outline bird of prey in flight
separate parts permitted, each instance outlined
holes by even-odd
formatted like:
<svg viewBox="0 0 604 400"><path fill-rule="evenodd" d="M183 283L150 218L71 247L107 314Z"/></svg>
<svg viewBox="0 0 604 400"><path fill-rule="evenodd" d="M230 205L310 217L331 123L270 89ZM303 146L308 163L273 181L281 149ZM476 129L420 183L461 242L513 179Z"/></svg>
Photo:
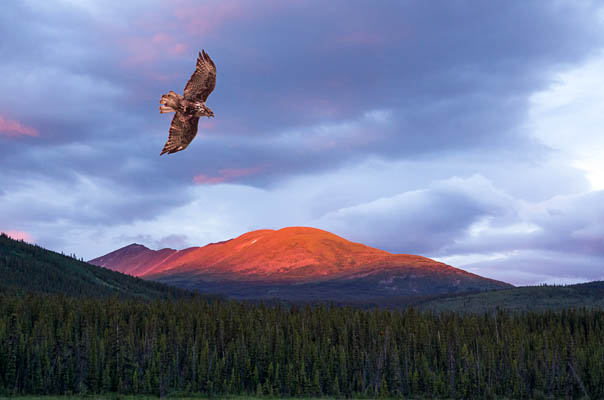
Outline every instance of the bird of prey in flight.
<svg viewBox="0 0 604 400"><path fill-rule="evenodd" d="M160 155L167 153L171 154L185 149L195 137L197 133L199 118L203 116L214 117L213 111L207 107L205 103L208 97L215 87L216 81L216 68L214 63L203 49L198 57L195 70L184 89L184 95L182 96L172 91L162 96L160 102L160 113L164 113L175 112L169 131L169 136Z"/></svg>

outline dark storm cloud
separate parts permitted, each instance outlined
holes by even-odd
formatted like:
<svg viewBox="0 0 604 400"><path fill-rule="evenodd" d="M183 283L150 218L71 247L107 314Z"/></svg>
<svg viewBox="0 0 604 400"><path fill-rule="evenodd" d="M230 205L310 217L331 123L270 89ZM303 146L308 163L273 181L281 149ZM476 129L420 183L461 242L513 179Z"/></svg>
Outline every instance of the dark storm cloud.
<svg viewBox="0 0 604 400"><path fill-rule="evenodd" d="M272 190L299 175L318 176L374 158L387 161L420 160L436 162L453 153L462 158L485 153L497 160L515 157L524 162L542 157L546 150L531 140L525 126L528 100L532 93L547 87L558 70L581 62L603 43L595 4L570 2L456 2L268 1L258 2L200 2L183 0L171 2L115 2L111 4L8 2L0 15L0 75L0 117L36 135L0 135L3 155L0 159L0 210L15 229L34 228L37 221L69 227L108 226L149 219L192 201L199 186L233 182ZM390 199L389 208L376 216L384 229L372 236L370 229L363 240L399 252L403 249L441 252L482 217L513 218L514 210L503 204L514 201L478 178L470 178L458 185L439 183ZM195 55L204 47L219 66L217 88L208 101L217 118L200 122L200 134L186 151L167 157L157 156L167 136L171 116L158 114L158 97L170 90L181 92L193 69ZM366 228L376 227L373 206L355 198L346 201L359 207L330 212L323 220L348 226L344 214L363 213ZM463 187L477 185L493 196L479 200ZM393 239L404 225L415 226L415 237ZM579 230L576 246L587 245L593 232ZM539 238L539 248L561 245L553 238ZM165 243L185 243L188 238L166 236ZM533 223L557 231L551 219ZM427 203L431 213L419 218ZM405 206L416 210L415 216L406 213ZM164 239L146 238L157 245Z"/></svg>
<svg viewBox="0 0 604 400"><path fill-rule="evenodd" d="M206 146L195 142L189 150L191 162L178 169L158 158L139 159L155 177L169 176L169 181L188 182L198 173L212 174L223 168L250 168L264 163L266 179L241 179L252 184L266 184L285 172L292 174L324 170L373 154L391 158L410 157L460 149L531 146L519 124L524 120L527 97L548 82L557 65L581 60L597 43L595 14L591 8L541 2L458 4L454 2L369 5L362 2L345 4L294 2L287 7L271 1L263 4L225 2L214 5L183 1L168 4L121 9L123 21L112 21L118 11L107 15L70 7L34 10L18 4L4 14L6 25L16 29L3 46L4 68L16 78L3 86L3 91L24 92L19 103L0 100L0 111L7 109L41 131L40 145L79 142L111 152L56 168L76 168L105 178L108 159L120 163L163 144L170 118L157 113L157 97L169 89L181 91L192 70L196 51L205 46L219 65L218 88L209 101L219 117L202 133L223 138ZM374 110L391 112L391 119L380 125L363 124L362 114ZM325 131L313 141L288 142L287 131L310 136L318 126ZM337 133L337 124L349 123L346 133ZM28 23L14 27L17 14ZM137 180L125 174L121 177L133 185ZM32 101L38 112L25 111Z"/></svg>
<svg viewBox="0 0 604 400"><path fill-rule="evenodd" d="M501 3L476 3L462 7L447 1L429 6L413 3L375 7L359 3L349 6L301 3L269 13L263 18L243 3L231 3L232 9L221 14L221 23L208 28L202 26L199 39L194 28L183 33L177 29L169 31L175 42L212 44L211 54L219 64L218 88L209 101L219 116L205 134L222 137L216 149L207 150L199 145L190 149L196 154L203 153L203 158L192 156L199 172L211 173L225 167L244 168L259 165L258 159L274 167L265 169L266 181L250 178L241 180L251 184L267 184L272 171L286 171L290 174L321 171L373 154L391 158L424 156L445 151L499 148L531 148L531 143L521 125L525 117L528 96L548 83L554 71L564 63L580 61L600 40L593 27L597 26L595 14L588 8L580 9L535 2L512 5ZM180 88L190 73L191 59L182 56L177 59L176 78L163 81L163 89ZM359 122L364 112L389 110L392 118L380 126L364 126ZM312 136L316 126L326 131L315 142L287 141L287 132L298 131L300 136ZM333 125L349 123L347 134L338 133ZM186 24L197 17L193 6L187 17L180 18ZM157 27L162 20L152 15L148 26Z"/></svg>

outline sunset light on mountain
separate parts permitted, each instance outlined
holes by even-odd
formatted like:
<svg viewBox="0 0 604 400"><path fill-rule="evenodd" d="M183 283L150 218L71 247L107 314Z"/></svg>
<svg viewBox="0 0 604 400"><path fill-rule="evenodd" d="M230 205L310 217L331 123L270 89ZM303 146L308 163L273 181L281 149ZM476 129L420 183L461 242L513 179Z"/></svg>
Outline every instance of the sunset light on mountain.
<svg viewBox="0 0 604 400"><path fill-rule="evenodd" d="M0 399L30 400L285 399L434 399L439 400L604 399L604 0L416 0L394 1L328 0L7 0L0 12Z"/></svg>

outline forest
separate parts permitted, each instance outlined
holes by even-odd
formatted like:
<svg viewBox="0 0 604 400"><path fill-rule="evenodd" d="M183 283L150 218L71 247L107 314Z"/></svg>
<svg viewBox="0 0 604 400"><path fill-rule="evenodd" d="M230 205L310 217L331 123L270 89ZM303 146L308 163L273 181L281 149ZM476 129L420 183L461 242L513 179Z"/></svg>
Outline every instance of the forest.
<svg viewBox="0 0 604 400"><path fill-rule="evenodd" d="M39 246L12 239L4 234L0 234L0 293L18 295L34 293L62 294L79 297L110 297L116 295L121 298L158 299L168 299L192 297L191 292L155 282L144 280L107 269L98 267L79 260L73 255L68 256L45 249Z"/></svg>
<svg viewBox="0 0 604 400"><path fill-rule="evenodd" d="M167 395L197 394L207 396L234 394L262 396L402 397L456 398L604 398L604 311L581 309L560 312L471 314L419 312L414 310L365 310L349 307L249 303L201 298L162 300L120 299L116 297L82 298L44 294L12 295L0 295L0 394L81 394L104 393Z"/></svg>

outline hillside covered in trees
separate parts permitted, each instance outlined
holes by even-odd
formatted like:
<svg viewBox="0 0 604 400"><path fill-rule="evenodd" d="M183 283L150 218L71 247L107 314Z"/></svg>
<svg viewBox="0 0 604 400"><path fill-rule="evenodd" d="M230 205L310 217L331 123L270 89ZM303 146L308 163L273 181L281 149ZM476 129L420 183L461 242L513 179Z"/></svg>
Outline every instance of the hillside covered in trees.
<svg viewBox="0 0 604 400"><path fill-rule="evenodd" d="M154 282L147 281L117 272L89 264L79 260L72 256L67 256L21 241L14 240L1 233L0 238L0 293L14 294L37 293L51 293L82 297L112 296L117 295L124 298L163 299L191 297L193 293Z"/></svg>
<svg viewBox="0 0 604 400"><path fill-rule="evenodd" d="M163 301L120 300L116 298L80 299L61 296L0 296L0 394L105 393L172 395L199 394L208 396L232 394L271 396L335 396L459 398L546 398L551 395L560 398L604 398L604 311L585 310L514 314L504 312L483 316L446 313L435 314L412 311L384 311L322 306L286 307L228 301L207 302L202 299Z"/></svg>
<svg viewBox="0 0 604 400"><path fill-rule="evenodd" d="M558 285L554 286L547 285L518 287L496 291L462 294L423 300L419 299L415 305L419 309L439 312L492 313L499 309L504 309L509 311L520 312L528 311L543 312L547 310L558 310L580 308L604 309L604 280L563 286Z"/></svg>
<svg viewBox="0 0 604 400"><path fill-rule="evenodd" d="M600 305L604 288L600 282L566 287L517 288L493 292L439 298L399 299L397 304L360 304L356 307L319 303L305 305L282 303L241 302L205 297L94 266L2 235L0 246L0 395L92 394L109 393L158 395L218 395L290 396L458 398L604 398L604 312ZM494 304L508 304L514 311L498 309ZM574 309L553 311L567 306Z"/></svg>

